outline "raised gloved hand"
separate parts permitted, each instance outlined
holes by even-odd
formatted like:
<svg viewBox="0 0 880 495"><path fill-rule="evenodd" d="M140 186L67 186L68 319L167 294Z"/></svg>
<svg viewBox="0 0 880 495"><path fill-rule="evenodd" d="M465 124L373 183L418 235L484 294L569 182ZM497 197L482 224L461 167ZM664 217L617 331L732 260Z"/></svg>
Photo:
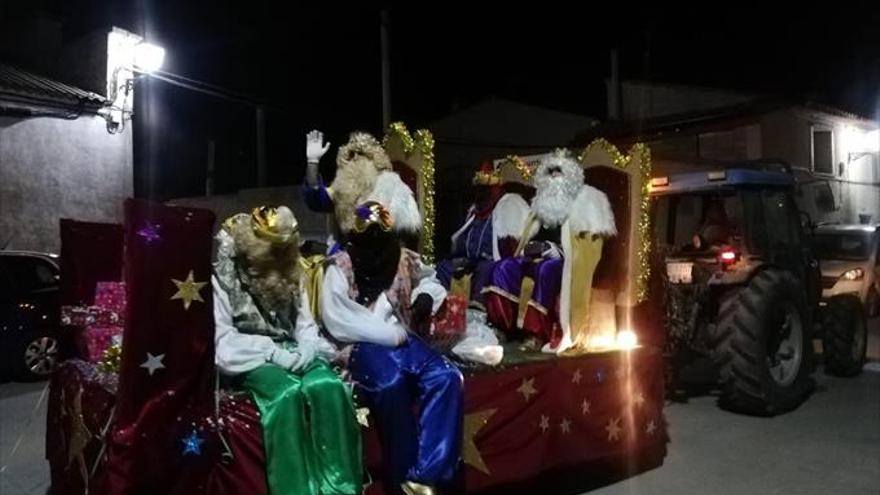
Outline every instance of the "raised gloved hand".
<svg viewBox="0 0 880 495"><path fill-rule="evenodd" d="M325 145L324 140L323 133L317 130L313 130L306 135L306 151L307 163L314 164L318 163L323 156L328 150L331 144L328 141Z"/></svg>
<svg viewBox="0 0 880 495"><path fill-rule="evenodd" d="M432 296L426 293L421 293L416 298L411 307L412 322L415 330L421 332L428 321L429 323L433 310L433 304L434 302Z"/></svg>

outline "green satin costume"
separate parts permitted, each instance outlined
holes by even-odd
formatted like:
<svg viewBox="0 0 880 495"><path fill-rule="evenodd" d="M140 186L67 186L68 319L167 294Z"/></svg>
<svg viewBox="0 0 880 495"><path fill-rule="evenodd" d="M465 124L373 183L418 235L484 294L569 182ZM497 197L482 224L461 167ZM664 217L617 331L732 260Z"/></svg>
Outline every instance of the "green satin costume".
<svg viewBox="0 0 880 495"><path fill-rule="evenodd" d="M260 410L267 464L266 468L270 495L355 495L361 493L363 478L361 451L361 435L349 389L323 360L317 358L301 372L292 373L270 363L245 374L242 386L252 393Z"/></svg>

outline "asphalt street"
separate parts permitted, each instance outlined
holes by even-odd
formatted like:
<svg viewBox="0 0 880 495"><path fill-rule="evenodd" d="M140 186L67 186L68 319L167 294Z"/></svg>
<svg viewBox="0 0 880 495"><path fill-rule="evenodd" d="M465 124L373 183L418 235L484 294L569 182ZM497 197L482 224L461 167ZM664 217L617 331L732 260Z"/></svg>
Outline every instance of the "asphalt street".
<svg viewBox="0 0 880 495"><path fill-rule="evenodd" d="M880 333L880 319L873 323L869 355L874 359L860 376L850 379L828 377L820 371L816 374L817 388L812 397L794 412L774 418L758 418L736 415L719 409L712 395L692 398L685 404L670 404L666 410L671 436L668 455L661 467L590 492L594 495L668 494L673 495L741 495L785 494L812 495L842 494L853 495L880 495ZM48 465L44 458L44 445L46 402L45 383L5 383L0 386L0 495L44 495L49 487Z"/></svg>

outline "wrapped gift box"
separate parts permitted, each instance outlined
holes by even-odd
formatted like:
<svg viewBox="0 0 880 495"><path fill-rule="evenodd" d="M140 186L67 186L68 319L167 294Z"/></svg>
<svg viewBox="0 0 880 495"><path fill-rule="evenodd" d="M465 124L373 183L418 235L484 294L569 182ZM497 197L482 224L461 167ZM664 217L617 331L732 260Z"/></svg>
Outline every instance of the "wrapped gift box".
<svg viewBox="0 0 880 495"><path fill-rule="evenodd" d="M106 350L112 345L121 341L123 331L123 327L119 326L88 326L82 334L88 361L93 362L100 362L102 359Z"/></svg>

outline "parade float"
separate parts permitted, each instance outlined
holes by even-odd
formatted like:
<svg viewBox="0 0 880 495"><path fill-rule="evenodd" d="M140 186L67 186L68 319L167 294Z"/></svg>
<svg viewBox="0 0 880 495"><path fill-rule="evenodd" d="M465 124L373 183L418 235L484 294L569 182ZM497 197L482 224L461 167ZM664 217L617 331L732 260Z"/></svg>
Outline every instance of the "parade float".
<svg viewBox="0 0 880 495"><path fill-rule="evenodd" d="M124 226L112 225L62 221L63 323L77 333L86 353L61 365L50 383L46 446L54 494L120 494L153 493L266 494L264 439L258 410L249 394L234 391L215 369L211 280L213 241L218 219L208 210L168 206L133 199L126 202ZM589 294L591 314L582 326L591 333L563 353L528 352L507 344L502 362L495 366L464 363L464 414L461 481L457 493L578 493L614 476L625 476L660 465L669 439L663 414L662 299L649 285L650 247L648 205L649 149L636 145L626 155L602 139L591 144L578 157L587 182L608 195L618 233L603 243L601 262L577 294ZM423 220L418 246L425 260L434 260L434 142L428 130L410 134L402 124L394 124L386 133L384 144L396 170L416 194ZM384 462L370 413L362 407L357 411L364 439L364 461L371 479L380 480ZM527 191L534 168L527 159L512 156L495 163L500 173ZM370 495L385 493L379 482L365 488Z"/></svg>

